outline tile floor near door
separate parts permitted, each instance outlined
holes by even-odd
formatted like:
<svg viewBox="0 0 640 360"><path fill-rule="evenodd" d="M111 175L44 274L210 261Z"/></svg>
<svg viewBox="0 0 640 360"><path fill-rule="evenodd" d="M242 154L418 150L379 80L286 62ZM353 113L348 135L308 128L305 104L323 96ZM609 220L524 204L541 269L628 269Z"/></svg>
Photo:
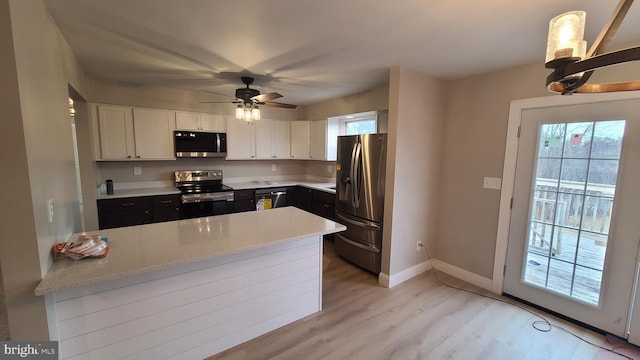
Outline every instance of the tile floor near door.
<svg viewBox="0 0 640 360"><path fill-rule="evenodd" d="M534 329L531 324L540 318L515 306L444 286L429 271L391 289L378 286L376 276L359 269L336 256L332 242L325 240L325 250L323 280L323 310L317 313L209 358L208 360L229 359L403 359L545 359L599 359L625 359L619 356L592 346L557 328L553 328L550 332L541 332ZM634 359L640 359L640 353L622 343L608 342L604 336L542 313L546 319L594 343L609 348L615 348ZM442 279L458 287L487 294L488 292L441 273ZM511 301L498 295L499 300Z"/></svg>

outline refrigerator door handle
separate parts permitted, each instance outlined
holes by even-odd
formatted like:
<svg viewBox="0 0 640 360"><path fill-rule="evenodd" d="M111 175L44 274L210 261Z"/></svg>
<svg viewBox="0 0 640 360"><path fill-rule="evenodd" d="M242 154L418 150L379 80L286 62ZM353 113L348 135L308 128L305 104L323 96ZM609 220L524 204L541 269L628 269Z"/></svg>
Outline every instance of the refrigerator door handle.
<svg viewBox="0 0 640 360"><path fill-rule="evenodd" d="M354 190L353 195L354 193L354 207L359 209L360 200L361 168L362 144L357 142L356 147L356 152L354 162L354 177L352 181L355 183Z"/></svg>
<svg viewBox="0 0 640 360"><path fill-rule="evenodd" d="M363 222L352 220L346 217L339 213L336 213L336 217L343 221L356 226L368 228L375 230L381 230L380 226L376 224L368 222Z"/></svg>
<svg viewBox="0 0 640 360"><path fill-rule="evenodd" d="M357 141L353 146L352 151L350 162L350 175L349 173L350 180L349 185L351 192L351 206L355 208L356 207L355 200L355 196L357 184L356 171L355 167L357 162L355 162L358 145Z"/></svg>
<svg viewBox="0 0 640 360"><path fill-rule="evenodd" d="M334 234L343 241L353 246L370 251L380 252L380 248L379 250L376 246L370 245L371 246L366 245L350 240L338 233Z"/></svg>

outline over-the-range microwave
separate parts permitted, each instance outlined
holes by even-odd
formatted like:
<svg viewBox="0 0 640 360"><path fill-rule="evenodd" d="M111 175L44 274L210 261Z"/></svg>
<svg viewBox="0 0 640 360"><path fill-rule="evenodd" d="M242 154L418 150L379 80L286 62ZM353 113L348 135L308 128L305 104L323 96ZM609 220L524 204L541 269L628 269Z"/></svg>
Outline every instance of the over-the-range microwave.
<svg viewBox="0 0 640 360"><path fill-rule="evenodd" d="M197 131L185 131L179 130L174 132L174 140L176 157L181 158L212 157L226 157L227 153L227 142L226 133L203 132Z"/></svg>

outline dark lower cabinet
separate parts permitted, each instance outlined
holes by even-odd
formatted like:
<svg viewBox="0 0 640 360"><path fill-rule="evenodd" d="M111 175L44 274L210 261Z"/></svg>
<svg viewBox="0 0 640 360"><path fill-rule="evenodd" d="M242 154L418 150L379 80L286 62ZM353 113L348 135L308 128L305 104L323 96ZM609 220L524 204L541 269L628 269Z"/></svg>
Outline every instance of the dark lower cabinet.
<svg viewBox="0 0 640 360"><path fill-rule="evenodd" d="M313 213L317 215L331 220L335 220L335 194L330 193L318 190L313 190Z"/></svg>
<svg viewBox="0 0 640 360"><path fill-rule="evenodd" d="M331 220L335 220L335 194L324 191L309 188L301 186L295 187L295 195L292 200L293 201L292 205L304 210Z"/></svg>
<svg viewBox="0 0 640 360"><path fill-rule="evenodd" d="M238 190L234 191L234 197L235 207L234 212L239 212L254 211L256 210L255 197L255 191L252 189L248 190Z"/></svg>
<svg viewBox="0 0 640 360"><path fill-rule="evenodd" d="M171 221L181 219L180 207L181 207L180 199L180 195L164 195L160 196L154 196L152 200L153 208L153 222L158 222Z"/></svg>
<svg viewBox="0 0 640 360"><path fill-rule="evenodd" d="M180 219L180 195L163 195L159 196L153 196L135 197L111 199L101 199L97 201L99 224L100 229L104 229L145 224L157 222L170 221Z"/></svg>
<svg viewBox="0 0 640 360"><path fill-rule="evenodd" d="M127 226L151 223L153 222L152 205L152 201L151 197L130 197L128 198L108 199L98 200L98 207L99 225L100 229L104 229Z"/></svg>
<svg viewBox="0 0 640 360"><path fill-rule="evenodd" d="M317 190L315 190L300 186L298 188L298 197L297 202L295 206L303 210L313 213L313 192Z"/></svg>
<svg viewBox="0 0 640 360"><path fill-rule="evenodd" d="M288 186L290 187L286 187L287 195L286 202L286 206L296 206L296 205L298 201L298 196L299 188L301 187L295 186Z"/></svg>

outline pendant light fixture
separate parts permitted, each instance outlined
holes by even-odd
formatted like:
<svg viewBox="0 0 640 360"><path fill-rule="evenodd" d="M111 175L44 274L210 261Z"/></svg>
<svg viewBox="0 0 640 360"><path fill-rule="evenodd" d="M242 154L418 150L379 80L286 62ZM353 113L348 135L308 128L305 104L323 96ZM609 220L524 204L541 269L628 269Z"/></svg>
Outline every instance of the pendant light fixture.
<svg viewBox="0 0 640 360"><path fill-rule="evenodd" d="M250 102L245 102L245 103L237 105L235 115L236 119L243 120L248 121L246 122L261 120L261 114L259 109L257 105Z"/></svg>
<svg viewBox="0 0 640 360"><path fill-rule="evenodd" d="M632 4L634 0L621 0L611 17L588 52L586 51L587 45L583 38L584 33L586 13L582 11L573 11L558 16L550 20L545 67L555 70L547 77L546 84L549 91L565 95L575 93L595 93L640 90L640 81L634 81L600 84L586 84L594 71L600 68L624 63L640 59L640 46L604 53L603 49L610 43Z"/></svg>

